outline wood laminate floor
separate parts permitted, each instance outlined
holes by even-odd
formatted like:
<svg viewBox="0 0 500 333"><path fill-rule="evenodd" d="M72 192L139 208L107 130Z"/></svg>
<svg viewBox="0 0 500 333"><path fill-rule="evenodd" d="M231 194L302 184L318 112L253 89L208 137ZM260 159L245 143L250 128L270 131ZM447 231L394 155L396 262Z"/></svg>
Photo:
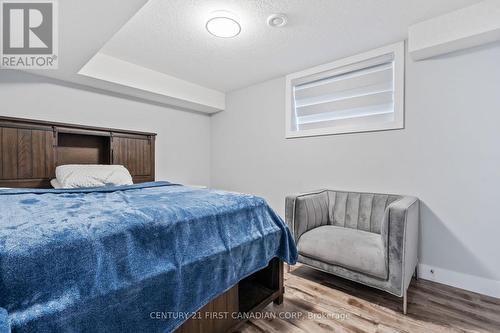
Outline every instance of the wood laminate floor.
<svg viewBox="0 0 500 333"><path fill-rule="evenodd" d="M401 300L386 293L367 287L303 266L298 266L290 273L285 273L285 299L283 304L279 306L271 304L260 314L261 318L255 318L246 323L240 332L245 333L268 332L284 332L297 333L310 332L317 333L327 332L384 333L407 332L437 333L458 332L500 332L500 300L428 281L424 280L413 281L408 292L408 316L401 313ZM295 318L288 318L294 314Z"/></svg>

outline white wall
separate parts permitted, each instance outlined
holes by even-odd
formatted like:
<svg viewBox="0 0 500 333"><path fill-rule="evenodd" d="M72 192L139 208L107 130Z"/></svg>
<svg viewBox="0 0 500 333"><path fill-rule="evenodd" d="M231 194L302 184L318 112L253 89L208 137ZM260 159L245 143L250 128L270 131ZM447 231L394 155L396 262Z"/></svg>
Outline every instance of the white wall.
<svg viewBox="0 0 500 333"><path fill-rule="evenodd" d="M212 116L211 167L211 182L213 187L263 195L283 217L285 194L321 188L413 194L422 200L421 249L420 253L424 277L500 297L500 267L498 257L500 250L500 217L498 208L500 200L500 43L489 46L416 63L408 58L406 84L406 128L401 130L307 138L285 139L284 130L284 77L229 93L226 100L226 111Z"/></svg>
<svg viewBox="0 0 500 333"><path fill-rule="evenodd" d="M209 185L210 149L210 119L207 115L170 109L162 106L114 95L105 94L97 90L86 90L81 87L46 78L15 71L0 70L0 115L108 127L154 132L158 133L156 144L156 180L167 180L189 184Z"/></svg>

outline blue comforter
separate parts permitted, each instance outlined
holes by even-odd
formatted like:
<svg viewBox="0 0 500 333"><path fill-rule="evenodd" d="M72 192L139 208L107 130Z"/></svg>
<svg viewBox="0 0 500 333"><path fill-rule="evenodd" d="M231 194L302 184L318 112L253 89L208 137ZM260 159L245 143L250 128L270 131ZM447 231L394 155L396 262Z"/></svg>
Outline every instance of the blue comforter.
<svg viewBox="0 0 500 333"><path fill-rule="evenodd" d="M0 191L0 332L170 332L185 321L177 315L163 316L162 320L154 319L154 312L187 313L197 311L210 300L231 287L241 279L266 266L271 259L277 257L292 264L296 262L297 252L289 231L279 216L274 213L263 199L255 196L181 186L163 182L121 187L72 190L12 190Z"/></svg>

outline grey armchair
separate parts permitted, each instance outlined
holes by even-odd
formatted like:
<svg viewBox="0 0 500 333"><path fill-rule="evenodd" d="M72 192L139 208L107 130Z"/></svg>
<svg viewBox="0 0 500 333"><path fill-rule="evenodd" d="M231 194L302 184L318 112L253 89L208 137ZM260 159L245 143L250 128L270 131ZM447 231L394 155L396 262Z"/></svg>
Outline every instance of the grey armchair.
<svg viewBox="0 0 500 333"><path fill-rule="evenodd" d="M403 298L403 313L407 313L407 289L417 268L419 209L419 200L414 197L383 194L347 192L328 190L323 190L286 197L286 221L294 236L298 249L300 263L332 274L382 290Z"/></svg>

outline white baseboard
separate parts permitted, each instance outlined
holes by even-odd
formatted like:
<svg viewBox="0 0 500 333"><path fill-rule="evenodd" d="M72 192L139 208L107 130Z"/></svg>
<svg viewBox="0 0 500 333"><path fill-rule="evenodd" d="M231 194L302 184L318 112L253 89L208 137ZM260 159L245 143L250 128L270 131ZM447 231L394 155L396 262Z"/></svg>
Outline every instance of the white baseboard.
<svg viewBox="0 0 500 333"><path fill-rule="evenodd" d="M493 297L500 298L500 281L466 274L423 264L418 264L418 274L420 278L444 284Z"/></svg>

